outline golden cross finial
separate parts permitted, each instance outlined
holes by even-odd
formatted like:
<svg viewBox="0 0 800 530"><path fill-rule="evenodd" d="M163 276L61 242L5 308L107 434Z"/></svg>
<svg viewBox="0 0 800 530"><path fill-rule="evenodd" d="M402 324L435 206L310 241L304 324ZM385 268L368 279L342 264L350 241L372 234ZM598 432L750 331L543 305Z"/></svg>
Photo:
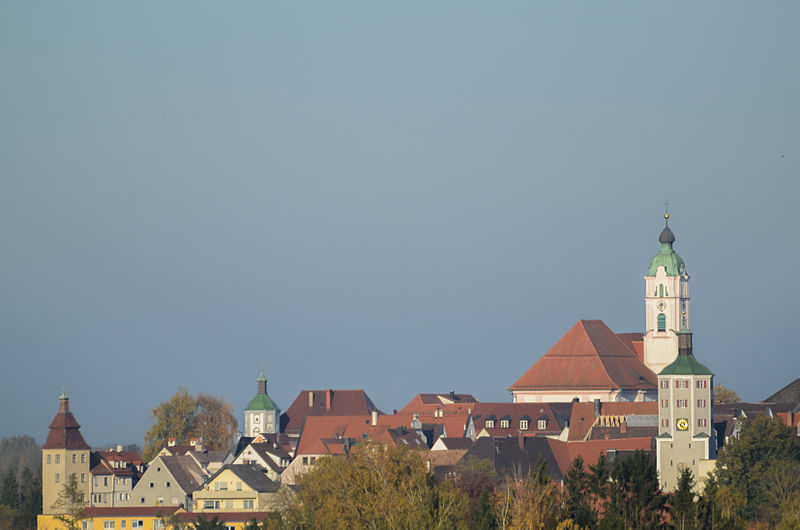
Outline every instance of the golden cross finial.
<svg viewBox="0 0 800 530"><path fill-rule="evenodd" d="M669 208L670 204L668 200L669 199L665 200L665 212L664 217L667 221L669 218Z"/></svg>

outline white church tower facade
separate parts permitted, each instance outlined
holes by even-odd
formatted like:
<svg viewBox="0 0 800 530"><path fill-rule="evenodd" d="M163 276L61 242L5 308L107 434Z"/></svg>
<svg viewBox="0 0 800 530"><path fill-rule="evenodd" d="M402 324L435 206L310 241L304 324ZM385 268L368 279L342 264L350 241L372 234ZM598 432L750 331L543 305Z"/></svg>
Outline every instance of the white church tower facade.
<svg viewBox="0 0 800 530"><path fill-rule="evenodd" d="M257 393L251 400L246 407L244 412L245 418L245 423L244 436L249 437L255 437L261 434L280 432L280 410L273 400L267 395L267 382L262 370L257 380Z"/></svg>
<svg viewBox="0 0 800 530"><path fill-rule="evenodd" d="M651 261L648 273L645 277L645 301L646 323L643 340L644 364L656 374L677 359L679 346L678 332L682 329L690 329L689 314L689 279L684 261L672 248L676 238L668 226L669 214L665 214L666 225L659 237L662 249Z"/></svg>

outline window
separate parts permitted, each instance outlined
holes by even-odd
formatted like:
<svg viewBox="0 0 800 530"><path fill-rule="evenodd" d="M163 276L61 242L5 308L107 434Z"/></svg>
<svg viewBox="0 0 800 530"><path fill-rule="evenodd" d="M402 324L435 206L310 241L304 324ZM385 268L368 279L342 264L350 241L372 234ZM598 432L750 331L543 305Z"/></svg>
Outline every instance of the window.
<svg viewBox="0 0 800 530"><path fill-rule="evenodd" d="M659 287L659 297L663 297L664 295L664 288L663 284L660 284Z"/></svg>
<svg viewBox="0 0 800 530"><path fill-rule="evenodd" d="M485 428L494 428L494 420L486 420L485 423Z"/></svg>
<svg viewBox="0 0 800 530"><path fill-rule="evenodd" d="M697 422L697 426L700 427L706 427L707 425L707 419L698 419Z"/></svg>
<svg viewBox="0 0 800 530"><path fill-rule="evenodd" d="M214 501L212 500L205 500L203 506L204 509L213 509L214 507Z"/></svg>
<svg viewBox="0 0 800 530"><path fill-rule="evenodd" d="M666 318L664 314L660 313L657 318L657 323L658 329L657 327L658 332L665 332L666 330Z"/></svg>
<svg viewBox="0 0 800 530"><path fill-rule="evenodd" d="M166 487L168 488L172 485L171 484L168 480L166 483Z"/></svg>
<svg viewBox="0 0 800 530"><path fill-rule="evenodd" d="M228 510L233 508L233 501L229 499L230 500L225 500L225 509L229 509Z"/></svg>
<svg viewBox="0 0 800 530"><path fill-rule="evenodd" d="M108 477L104 477L103 480L104 484L102 485L107 486L108 486Z"/></svg>
<svg viewBox="0 0 800 530"><path fill-rule="evenodd" d="M120 528L126 528L126 521L124 520L122 520L120 524Z"/></svg>
<svg viewBox="0 0 800 530"><path fill-rule="evenodd" d="M679 400L681 399L677 400L677 405L675 405L679 408L684 407L688 407L688 400Z"/></svg>
<svg viewBox="0 0 800 530"><path fill-rule="evenodd" d="M661 380L660 383L660 387L664 389L670 388L669 387L669 381L667 380Z"/></svg>
<svg viewBox="0 0 800 530"><path fill-rule="evenodd" d="M546 420L542 419L541 419L537 421L537 426L539 430L543 430L546 429Z"/></svg>
<svg viewBox="0 0 800 530"><path fill-rule="evenodd" d="M315 463L316 457L312 456L311 458L310 456L310 463L313 464Z"/></svg>
<svg viewBox="0 0 800 530"><path fill-rule="evenodd" d="M528 428L528 420L520 420L520 430L527 430Z"/></svg>
<svg viewBox="0 0 800 530"><path fill-rule="evenodd" d="M154 488L154 482L150 482L149 484L149 488Z"/></svg>
<svg viewBox="0 0 800 530"><path fill-rule="evenodd" d="M675 383L676 388L688 388L688 380L676 380Z"/></svg>
<svg viewBox="0 0 800 530"><path fill-rule="evenodd" d="M72 462L73 464L77 463L77 454L73 454L72 457Z"/></svg>
<svg viewBox="0 0 800 530"><path fill-rule="evenodd" d="M103 528L106 529L111 529L115 528L115 521L112 520L110 521L107 520L103 522Z"/></svg>
<svg viewBox="0 0 800 530"><path fill-rule="evenodd" d="M505 429L509 428L509 420L505 419L502 419L500 423L500 427Z"/></svg>
<svg viewBox="0 0 800 530"><path fill-rule="evenodd" d="M236 490L238 491L242 491L242 482L236 482Z"/></svg>
<svg viewBox="0 0 800 530"><path fill-rule="evenodd" d="M46 462L47 464L51 464L51 456L49 453L46 457Z"/></svg>
<svg viewBox="0 0 800 530"><path fill-rule="evenodd" d="M303 466L304 465L308 465L308 457L304 456L302 459Z"/></svg>
<svg viewBox="0 0 800 530"><path fill-rule="evenodd" d="M259 423L260 419L259 416L254 416L254 423Z"/></svg>
<svg viewBox="0 0 800 530"><path fill-rule="evenodd" d="M55 457L55 462L56 464L60 463L60 455L56 454Z"/></svg>
<svg viewBox="0 0 800 530"><path fill-rule="evenodd" d="M667 408L668 406L668 400L666 399L662 399L661 402L661 407L663 408Z"/></svg>
<svg viewBox="0 0 800 530"><path fill-rule="evenodd" d="M246 509L253 509L254 507L254 501L252 500L244 500L243 503L243 508Z"/></svg>
<svg viewBox="0 0 800 530"><path fill-rule="evenodd" d="M705 408L707 405L707 401L704 399L698 399L697 402L697 407L700 408Z"/></svg>
<svg viewBox="0 0 800 530"><path fill-rule="evenodd" d="M85 473L81 473L80 477L80 481L81 483L85 483L86 482L86 478Z"/></svg>
<svg viewBox="0 0 800 530"><path fill-rule="evenodd" d="M60 474L56 473L55 476L55 483L60 483Z"/></svg>
<svg viewBox="0 0 800 530"><path fill-rule="evenodd" d="M667 419L662 419L661 424L662 427L664 428L668 428L669 426L669 420Z"/></svg>
<svg viewBox="0 0 800 530"><path fill-rule="evenodd" d="M145 498L143 497L141 498L140 499L140 503L143 504L145 503Z"/></svg>

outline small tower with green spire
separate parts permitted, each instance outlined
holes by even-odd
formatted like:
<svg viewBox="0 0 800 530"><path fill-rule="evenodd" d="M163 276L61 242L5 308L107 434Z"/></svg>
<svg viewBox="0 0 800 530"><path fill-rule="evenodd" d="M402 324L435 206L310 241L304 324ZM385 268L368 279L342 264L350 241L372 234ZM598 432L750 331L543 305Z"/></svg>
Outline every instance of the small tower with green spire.
<svg viewBox="0 0 800 530"><path fill-rule="evenodd" d="M267 381L264 375L263 367L257 380L257 393L250 401L245 409L245 429L244 436L253 437L263 433L280 433L280 427L279 420L280 414L280 410L273 400L267 395Z"/></svg>
<svg viewBox="0 0 800 530"><path fill-rule="evenodd" d="M662 489L669 492L676 488L679 475L683 468L690 469L699 487L713 465L716 454L716 442L712 424L713 412L713 374L694 357L692 347L692 334L686 327L677 332L679 341L678 357L658 374L659 418L658 435L656 439L657 467Z"/></svg>
<svg viewBox="0 0 800 530"><path fill-rule="evenodd" d="M684 261L673 248L675 237L669 226L669 212L664 214L665 226L659 237L660 252L652 258L645 280L645 300L646 322L643 340L644 354L644 362L653 372L658 373L666 366L676 359L678 352L678 330L689 327L689 278Z"/></svg>

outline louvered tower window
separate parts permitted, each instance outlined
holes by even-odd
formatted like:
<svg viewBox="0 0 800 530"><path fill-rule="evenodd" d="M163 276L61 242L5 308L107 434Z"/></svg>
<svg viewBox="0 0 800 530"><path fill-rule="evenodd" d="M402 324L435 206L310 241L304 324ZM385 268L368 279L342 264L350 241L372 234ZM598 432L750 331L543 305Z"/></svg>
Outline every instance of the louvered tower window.
<svg viewBox="0 0 800 530"><path fill-rule="evenodd" d="M658 332L662 332L666 331L666 319L665 315L662 313L658 315L657 320Z"/></svg>

